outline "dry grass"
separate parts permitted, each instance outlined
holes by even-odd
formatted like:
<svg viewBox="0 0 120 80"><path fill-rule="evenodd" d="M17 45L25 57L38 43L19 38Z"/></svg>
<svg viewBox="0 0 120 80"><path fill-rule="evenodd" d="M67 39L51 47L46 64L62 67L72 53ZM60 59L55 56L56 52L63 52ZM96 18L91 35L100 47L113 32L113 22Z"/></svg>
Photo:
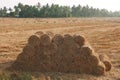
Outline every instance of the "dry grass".
<svg viewBox="0 0 120 80"><path fill-rule="evenodd" d="M97 53L102 54L100 53L105 54L109 56L111 60L113 67L111 71L105 74L105 76L97 77L91 75L81 74L68 74L60 73L58 76L58 73L47 73L50 75L43 75L45 76L49 76L53 78L55 77L59 77L63 79L64 80L71 80L69 79L77 80L81 79L90 80L107 80L105 79L112 80L119 80L120 78L120 45L119 47L120 41L120 18L81 18L83 19L77 18L67 18L61 19L63 18L53 19L40 19L36 18L32 19L20 19L14 18L16 19L8 18L0 18L0 69L2 70L7 67L16 59L17 55L21 52L23 47L24 47L27 42L28 37L37 31L51 31L57 34L62 33L62 34L69 33L71 34L80 33L85 36ZM38 75L37 79L38 78L41 77L39 73L35 74L33 73L34 76ZM54 23L55 22L57 23Z"/></svg>

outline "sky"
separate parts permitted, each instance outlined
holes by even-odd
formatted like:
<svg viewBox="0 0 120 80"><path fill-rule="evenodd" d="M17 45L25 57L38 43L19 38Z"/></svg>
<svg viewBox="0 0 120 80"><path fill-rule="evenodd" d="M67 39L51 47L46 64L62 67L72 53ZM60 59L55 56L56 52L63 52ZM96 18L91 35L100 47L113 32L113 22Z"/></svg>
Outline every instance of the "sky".
<svg viewBox="0 0 120 80"><path fill-rule="evenodd" d="M44 5L48 3L50 4L55 3L53 4L65 5L70 6L74 5L78 5L79 4L83 6L87 5L91 6L95 8L98 8L103 9L104 8L110 11L120 11L120 0L0 0L0 8L4 8L2 7L7 6L7 8L12 7L15 5L16 5L20 2L24 4L32 5L36 5L39 1L41 4L42 5Z"/></svg>

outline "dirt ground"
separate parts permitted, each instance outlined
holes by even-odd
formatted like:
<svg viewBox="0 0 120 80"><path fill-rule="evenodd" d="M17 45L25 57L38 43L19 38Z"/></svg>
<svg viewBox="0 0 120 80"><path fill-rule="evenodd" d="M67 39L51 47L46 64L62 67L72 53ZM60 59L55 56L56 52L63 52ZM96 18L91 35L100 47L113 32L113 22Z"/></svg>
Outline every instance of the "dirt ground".
<svg viewBox="0 0 120 80"><path fill-rule="evenodd" d="M17 56L22 50L22 49L25 45L26 44L29 37L31 35L37 31L51 31L55 33L59 33L63 34L68 33L73 34L78 33L84 35L87 40L93 48L97 54L105 54L109 56L111 60L113 66L111 71L106 73L105 75L98 77L92 75L82 74L68 73L70 74L64 73L44 73L34 72L32 73L34 77L42 80L49 76L51 77L51 79L55 78L61 80L120 80L120 37L120 18L25 18L19 18L21 19L15 18L0 18L0 70L4 70L6 67L10 66L12 62L14 62L17 57Z"/></svg>

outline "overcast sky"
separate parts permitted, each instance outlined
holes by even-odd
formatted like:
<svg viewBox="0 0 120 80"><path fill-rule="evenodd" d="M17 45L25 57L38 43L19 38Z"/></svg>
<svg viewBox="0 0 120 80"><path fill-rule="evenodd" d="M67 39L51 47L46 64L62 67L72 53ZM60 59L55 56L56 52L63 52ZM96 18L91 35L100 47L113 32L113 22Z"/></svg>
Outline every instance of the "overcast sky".
<svg viewBox="0 0 120 80"><path fill-rule="evenodd" d="M42 4L40 5L48 4L46 3L52 4L53 3L63 5L68 5L69 6L81 4L83 6L88 4L89 6L93 6L95 8L101 8L99 9L104 8L108 10L115 11L117 10L118 12L120 9L120 0L0 0L0 8L1 8L5 6L9 7L13 7L13 6L18 4L20 2L24 4L34 5L38 3L39 2Z"/></svg>

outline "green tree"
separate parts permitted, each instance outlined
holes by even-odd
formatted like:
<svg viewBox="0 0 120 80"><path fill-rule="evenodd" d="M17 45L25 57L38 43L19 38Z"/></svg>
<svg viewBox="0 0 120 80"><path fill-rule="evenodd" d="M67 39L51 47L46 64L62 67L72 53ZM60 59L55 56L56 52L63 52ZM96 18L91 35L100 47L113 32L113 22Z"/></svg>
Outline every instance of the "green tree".
<svg viewBox="0 0 120 80"><path fill-rule="evenodd" d="M15 12L15 16L18 17L19 17L19 14L20 10L18 6L14 6Z"/></svg>
<svg viewBox="0 0 120 80"><path fill-rule="evenodd" d="M2 16L5 17L7 16L7 8L5 6L2 11L3 12Z"/></svg>

